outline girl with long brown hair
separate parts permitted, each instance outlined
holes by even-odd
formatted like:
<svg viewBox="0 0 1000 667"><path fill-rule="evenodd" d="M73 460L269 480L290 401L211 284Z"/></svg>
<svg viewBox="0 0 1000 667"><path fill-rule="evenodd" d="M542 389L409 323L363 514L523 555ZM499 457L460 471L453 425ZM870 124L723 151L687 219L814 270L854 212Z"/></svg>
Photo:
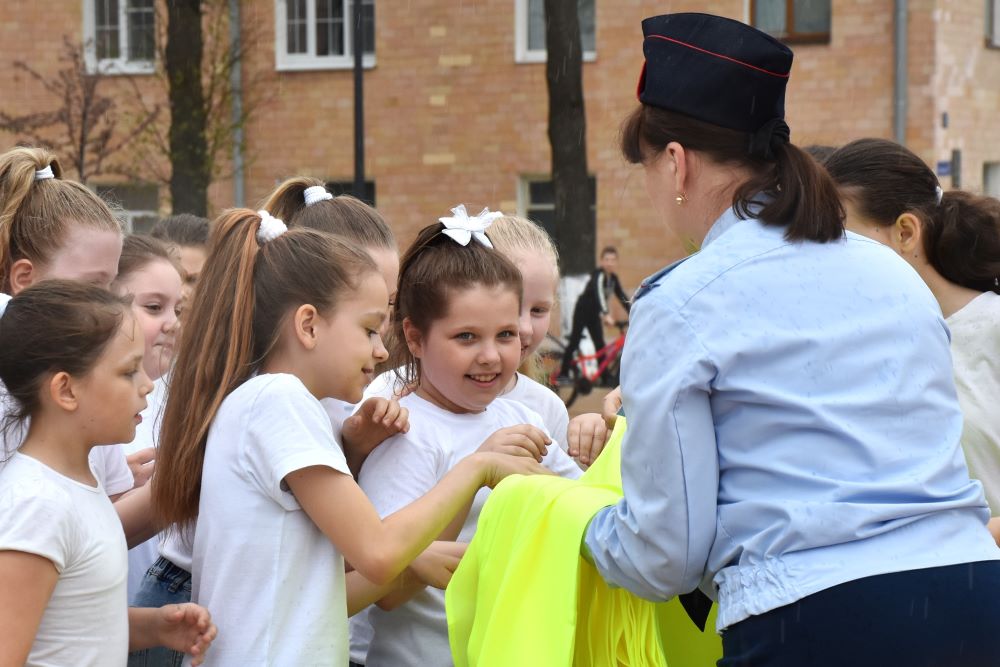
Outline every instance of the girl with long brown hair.
<svg viewBox="0 0 1000 667"><path fill-rule="evenodd" d="M489 453L470 458L421 498L383 521L351 476L319 399L328 397L357 402L377 363L387 356L378 333L386 316L388 296L384 282L368 254L333 237L310 229L290 229L266 213L239 209L225 212L213 225L209 256L185 326L165 410L156 476L152 479L154 506L164 524L174 524L190 539L194 600L211 608L221 633L212 655L216 664L346 664L348 652L346 612L362 608L386 593L389 583L429 545L482 485L493 485L509 473L542 471L533 459ZM357 571L345 578L344 559Z"/></svg>

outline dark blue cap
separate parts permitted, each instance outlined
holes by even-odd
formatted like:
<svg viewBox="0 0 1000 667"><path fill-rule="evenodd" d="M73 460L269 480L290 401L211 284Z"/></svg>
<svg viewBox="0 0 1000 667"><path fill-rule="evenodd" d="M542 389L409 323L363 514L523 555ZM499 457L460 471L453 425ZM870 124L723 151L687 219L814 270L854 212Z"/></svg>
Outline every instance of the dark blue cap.
<svg viewBox="0 0 1000 667"><path fill-rule="evenodd" d="M784 119L784 97L793 57L789 48L769 35L738 21L701 13L677 13L646 18L643 22L645 64L638 85L638 97L641 102L685 115L717 126L753 133L757 132L767 124Z"/></svg>

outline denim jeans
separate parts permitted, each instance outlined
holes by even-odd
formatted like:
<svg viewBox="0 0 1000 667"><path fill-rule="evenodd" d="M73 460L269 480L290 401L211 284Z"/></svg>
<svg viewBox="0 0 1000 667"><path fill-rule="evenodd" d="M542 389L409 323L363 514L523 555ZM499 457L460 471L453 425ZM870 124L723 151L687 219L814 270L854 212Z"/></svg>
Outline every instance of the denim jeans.
<svg viewBox="0 0 1000 667"><path fill-rule="evenodd" d="M133 607L159 607L169 604L191 602L191 574L161 556L148 570L133 600ZM129 654L128 667L180 667L184 657L182 653L161 647L139 650Z"/></svg>

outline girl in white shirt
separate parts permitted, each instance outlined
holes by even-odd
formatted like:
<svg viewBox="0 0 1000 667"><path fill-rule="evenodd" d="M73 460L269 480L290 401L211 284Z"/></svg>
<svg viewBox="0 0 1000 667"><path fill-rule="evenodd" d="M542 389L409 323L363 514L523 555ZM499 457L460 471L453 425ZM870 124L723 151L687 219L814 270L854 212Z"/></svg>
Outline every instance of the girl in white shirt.
<svg viewBox="0 0 1000 667"><path fill-rule="evenodd" d="M493 248L483 231L494 216L484 213L470 218L460 206L453 217L423 229L402 259L395 316L394 366L404 368L402 382L416 389L400 401L410 412L410 431L387 440L368 457L359 476L361 485L383 517L417 499L470 457L484 451L500 451L539 459L556 474L577 478L582 471L550 437L539 415L521 404L502 398L520 364L522 347L519 331L523 281L516 266ZM370 613L374 634L365 664L369 667L442 666L451 664L443 592L402 585ZM481 491L462 518L453 522L439 537L468 543L475 532L478 516L488 494Z"/></svg>
<svg viewBox="0 0 1000 667"><path fill-rule="evenodd" d="M125 589L126 547L121 524L87 457L93 447L132 439L152 385L142 368L143 343L127 301L103 289L70 281L50 280L22 291L8 303L0 325L0 375L17 407L6 418L5 428L22 426L25 418L32 418L22 445L0 467L0 622L6 631L0 646L0 664L124 666L128 650L160 644L191 652L197 665L216 632L206 611L194 605L173 605L159 609L127 610Z"/></svg>
<svg viewBox="0 0 1000 667"><path fill-rule="evenodd" d="M838 149L823 162L838 185L842 195L848 229L887 244L914 268L936 297L951 333L951 349L956 387L964 418L961 442L971 476L982 482L993 517L989 525L995 537L1000 537L1000 416L995 404L1000 392L1000 201L956 190L943 192L932 170L916 155L897 143L881 139L860 139Z"/></svg>
<svg viewBox="0 0 1000 667"><path fill-rule="evenodd" d="M0 292L13 295L42 280L56 278L76 281L108 288L115 276L122 246L121 226L105 203L90 189L79 183L63 179L60 164L53 154L44 149L20 147L0 154ZM97 475L107 493L114 499L133 487L133 479L121 445L94 447L89 454ZM15 449L19 443L19 437L12 431L5 449Z"/></svg>
<svg viewBox="0 0 1000 667"><path fill-rule="evenodd" d="M125 239L117 275L112 287L113 291L123 296L131 296L133 313L144 341L143 367L146 374L154 383L154 389L147 398L148 404L134 439L123 447L134 460L133 472L136 488L144 485L152 474L155 460L155 448L161 419L165 389L163 378L173 359L183 281L179 265L163 242L149 236L131 235ZM128 600L133 601L146 572L157 559L157 539L151 539L129 550Z"/></svg>
<svg viewBox="0 0 1000 667"><path fill-rule="evenodd" d="M210 253L185 321L164 415L156 474L151 482L155 508L164 525L179 524L193 537L193 600L212 608L221 637L213 648L213 665L345 665L348 659L347 614L384 595L393 580L424 550L483 485L493 485L508 473L542 471L535 460L491 453L473 457L417 501L383 521L354 481L319 399L330 397L355 403L386 353L378 333L386 316L388 297L384 281L368 254L329 235L307 229L290 229L266 213L234 208L213 223ZM345 578L345 557L356 570Z"/></svg>

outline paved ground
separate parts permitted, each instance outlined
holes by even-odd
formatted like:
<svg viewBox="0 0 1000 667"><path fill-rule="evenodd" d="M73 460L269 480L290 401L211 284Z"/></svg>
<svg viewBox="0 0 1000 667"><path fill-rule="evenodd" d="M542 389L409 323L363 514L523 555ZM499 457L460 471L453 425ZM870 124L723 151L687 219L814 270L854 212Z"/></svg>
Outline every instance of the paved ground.
<svg viewBox="0 0 1000 667"><path fill-rule="evenodd" d="M595 412L600 413L603 399L610 389L605 388L595 388L589 395L580 397L576 400L569 410L571 417L580 414L588 412Z"/></svg>

